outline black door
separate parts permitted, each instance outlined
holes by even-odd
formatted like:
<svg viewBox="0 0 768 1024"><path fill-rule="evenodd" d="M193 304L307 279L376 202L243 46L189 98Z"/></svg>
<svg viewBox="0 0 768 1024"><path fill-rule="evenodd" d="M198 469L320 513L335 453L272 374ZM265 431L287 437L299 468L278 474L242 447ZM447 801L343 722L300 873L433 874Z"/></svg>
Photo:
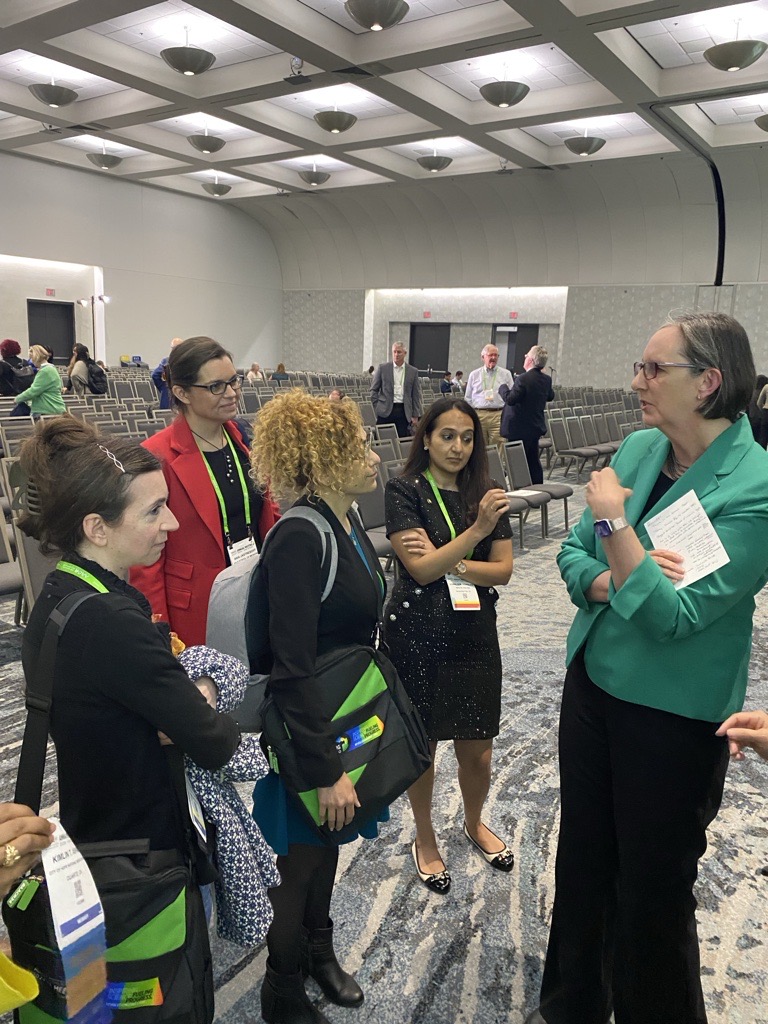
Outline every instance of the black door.
<svg viewBox="0 0 768 1024"><path fill-rule="evenodd" d="M539 324L517 324L515 330L510 330L508 325L495 325L494 330L494 343L498 345L500 340L508 339L506 367L515 374L524 372L524 359L530 348L538 344Z"/></svg>
<svg viewBox="0 0 768 1024"><path fill-rule="evenodd" d="M410 323L410 345L407 360L410 364L424 371L428 370L445 372L448 368L450 339L450 323L437 324Z"/></svg>
<svg viewBox="0 0 768 1024"><path fill-rule="evenodd" d="M28 326L30 345L41 344L52 349L56 362L69 363L75 339L74 303L35 300L27 299Z"/></svg>

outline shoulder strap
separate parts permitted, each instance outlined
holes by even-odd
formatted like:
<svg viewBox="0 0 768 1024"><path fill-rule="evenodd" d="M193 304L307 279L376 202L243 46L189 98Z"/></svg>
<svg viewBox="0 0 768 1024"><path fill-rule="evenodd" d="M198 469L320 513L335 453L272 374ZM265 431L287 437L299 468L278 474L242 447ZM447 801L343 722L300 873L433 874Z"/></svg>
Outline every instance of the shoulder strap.
<svg viewBox="0 0 768 1024"><path fill-rule="evenodd" d="M338 564L338 547L332 526L320 512L308 506L294 506L287 510L269 532L264 542L261 555L269 538L280 525L284 521L291 519L301 519L312 523L319 532L322 546L322 564L324 571L325 584L321 596L321 602L325 601L332 589L336 579Z"/></svg>
<svg viewBox="0 0 768 1024"><path fill-rule="evenodd" d="M26 681L25 701L27 716L20 758L14 799L16 803L26 804L39 813L46 756L55 665L59 639L72 615L83 602L97 594L91 590L71 593L58 602L48 618L33 678Z"/></svg>

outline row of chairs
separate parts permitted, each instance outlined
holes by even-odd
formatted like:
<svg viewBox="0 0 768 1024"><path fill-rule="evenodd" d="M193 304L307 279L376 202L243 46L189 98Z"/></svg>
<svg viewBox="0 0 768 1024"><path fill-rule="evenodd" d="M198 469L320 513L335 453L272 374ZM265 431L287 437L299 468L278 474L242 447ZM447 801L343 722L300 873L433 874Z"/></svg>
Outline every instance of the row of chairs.
<svg viewBox="0 0 768 1024"><path fill-rule="evenodd" d="M591 469L595 469L599 459L606 466L626 436L637 429L642 429L642 424L630 413L615 413L560 417L554 412L546 414L548 436L552 443L553 460L548 473L549 478L557 464L564 466L564 476L568 475L571 465L576 467L577 483L580 479L587 462L591 462Z"/></svg>

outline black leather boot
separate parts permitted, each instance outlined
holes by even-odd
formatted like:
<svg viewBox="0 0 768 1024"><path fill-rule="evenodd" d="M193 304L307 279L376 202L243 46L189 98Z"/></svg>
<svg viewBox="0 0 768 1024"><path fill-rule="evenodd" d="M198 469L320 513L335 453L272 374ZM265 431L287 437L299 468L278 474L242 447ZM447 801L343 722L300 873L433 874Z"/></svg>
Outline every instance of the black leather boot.
<svg viewBox="0 0 768 1024"><path fill-rule="evenodd" d="M261 991L261 1005L262 1019L269 1024L330 1024L327 1018L312 1005L305 990L303 976L301 972L292 975L280 974L273 970L268 961Z"/></svg>
<svg viewBox="0 0 768 1024"><path fill-rule="evenodd" d="M312 977L318 984L327 998L335 1004L346 1007L354 1007L362 1004L364 997L362 990L353 977L342 969L338 962L333 946L333 923L329 918L329 926L323 929L303 930L302 959L302 970L305 976Z"/></svg>

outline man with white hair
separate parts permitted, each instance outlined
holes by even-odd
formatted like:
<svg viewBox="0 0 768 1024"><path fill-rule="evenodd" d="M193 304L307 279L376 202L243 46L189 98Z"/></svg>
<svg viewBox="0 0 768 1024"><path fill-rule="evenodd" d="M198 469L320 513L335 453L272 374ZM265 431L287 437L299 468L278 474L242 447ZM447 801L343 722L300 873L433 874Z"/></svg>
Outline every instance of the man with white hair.
<svg viewBox="0 0 768 1024"><path fill-rule="evenodd" d="M392 361L380 364L373 375L370 392L378 424L395 424L399 437L406 437L415 430L423 410L421 386L416 368L406 363L406 349L401 343L395 342L392 347Z"/></svg>
<svg viewBox="0 0 768 1024"><path fill-rule="evenodd" d="M516 377L512 388L502 385L500 392L505 403L501 418L501 434L507 440L522 440L531 478L531 483L535 485L544 482L539 453L539 439L547 433L544 411L547 402L554 399L551 376L542 371L548 360L548 351L537 345L532 347L526 355L524 363L524 372Z"/></svg>
<svg viewBox="0 0 768 1024"><path fill-rule="evenodd" d="M512 373L505 368L498 366L499 350L494 344L488 344L482 349L481 356L484 364L470 373L468 378L464 397L469 404L475 408L482 427L485 445L499 444L501 440L500 432L501 414L504 403L500 390L503 385L511 387L513 383Z"/></svg>

